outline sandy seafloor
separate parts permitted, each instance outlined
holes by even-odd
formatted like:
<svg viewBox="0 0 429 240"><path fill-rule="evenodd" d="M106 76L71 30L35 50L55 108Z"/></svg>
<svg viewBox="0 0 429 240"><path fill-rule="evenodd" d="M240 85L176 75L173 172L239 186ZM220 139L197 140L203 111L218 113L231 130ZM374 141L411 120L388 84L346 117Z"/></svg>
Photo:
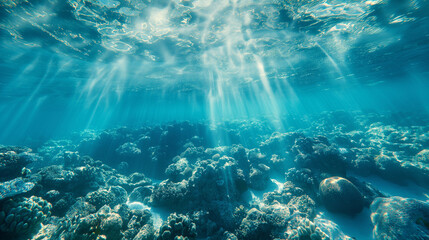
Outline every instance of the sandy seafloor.
<svg viewBox="0 0 429 240"><path fill-rule="evenodd" d="M230 122L215 126L203 123L178 122L157 126L143 126L139 128L119 128L75 133L68 138L29 143L30 146L2 146L0 158L1 181L0 226L2 239L353 239L384 239L386 235L398 239L408 236L412 239L426 239L428 235L427 221L429 176L429 135L426 116L401 113L369 113L336 111L310 116L294 121L292 115L288 117L289 128L279 133L262 120Z"/></svg>

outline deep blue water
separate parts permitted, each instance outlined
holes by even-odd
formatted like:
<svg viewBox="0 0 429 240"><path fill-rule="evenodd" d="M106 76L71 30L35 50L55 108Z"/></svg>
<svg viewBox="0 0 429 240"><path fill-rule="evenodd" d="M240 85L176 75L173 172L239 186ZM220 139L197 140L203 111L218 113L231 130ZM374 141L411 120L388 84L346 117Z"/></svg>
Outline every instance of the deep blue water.
<svg viewBox="0 0 429 240"><path fill-rule="evenodd" d="M185 199L200 201L198 190L218 186L220 194L206 198L201 208L210 212L244 205L243 224L228 230L228 212L208 217L219 229L203 236L217 239L225 228L240 239L285 238L292 236L296 227L293 222L300 213L290 216L288 227L280 236L274 231L255 236L243 230L244 218L254 207L266 214L264 207L271 206L278 215L287 204L280 201L279 205L264 199L263 194L280 194L285 180L291 181L298 186L303 178L314 179L312 188L304 193L314 199L317 214L305 216L326 233L330 225L331 236L343 236L333 226L358 239L384 239L372 235L373 223L385 230L384 222L371 223L371 216L383 208L372 209L367 206L357 216L339 215L319 199L319 183L325 178L337 175L368 182L387 197L396 196L424 200L428 207L429 157L429 0L347 0L6 0L1 0L0 8L0 160L6 159L7 145L31 147L38 160L27 166L33 172L27 174L19 168L15 176L5 177L10 171L0 164L0 182L20 176L37 186L27 194L43 197L52 203L54 216L64 220L71 219L48 193L49 184L40 179L59 166L77 176L81 168L93 167L107 176L96 190L86 186L81 191L65 193L57 186L51 188L68 197L68 210L80 196L91 202L91 194L119 184L107 177L122 175L128 181L128 196L135 189L131 179L133 170L143 173L153 181L148 183L151 200L141 201L151 209L156 233L162 235L161 225L170 213L177 211L190 217L192 212L186 202L176 209L169 202L181 202L162 188L164 182L188 182ZM236 166L244 175L246 188L234 198L236 176L229 166ZM255 172L267 173L263 188L250 180ZM417 220L429 240L429 214ZM76 165L67 166L67 155L76 152ZM320 159L324 163L305 165L304 159ZM243 147L247 165L240 162L239 147ZM189 170L180 169L181 158L189 162ZM0 238L13 235L5 235L0 217ZM44 223L56 225L55 218L47 218ZM340 167L329 161L336 158L341 159ZM398 231L395 240L408 235ZM184 170L177 176L167 171ZM403 229L384 219L392 228ZM207 173L212 167L216 173L214 177ZM205 187L204 176L212 180ZM5 202L0 197L0 211Z"/></svg>

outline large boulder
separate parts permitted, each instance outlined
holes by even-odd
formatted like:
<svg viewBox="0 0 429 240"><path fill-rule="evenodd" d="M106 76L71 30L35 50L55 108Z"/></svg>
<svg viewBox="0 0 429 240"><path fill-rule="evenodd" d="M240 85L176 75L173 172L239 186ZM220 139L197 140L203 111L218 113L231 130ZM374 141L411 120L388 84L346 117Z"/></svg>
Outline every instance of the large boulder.
<svg viewBox="0 0 429 240"><path fill-rule="evenodd" d="M396 197L391 197L389 198L377 198L371 205L371 217L374 227L374 239L379 240L397 240L401 239L418 240L429 240L429 202L420 201L415 199Z"/></svg>
<svg viewBox="0 0 429 240"><path fill-rule="evenodd" d="M323 203L328 211L342 213L352 215L359 213L363 209L364 203L364 199L361 193L355 185L347 179L339 177L331 177L323 180L320 184L319 189L320 197Z"/></svg>

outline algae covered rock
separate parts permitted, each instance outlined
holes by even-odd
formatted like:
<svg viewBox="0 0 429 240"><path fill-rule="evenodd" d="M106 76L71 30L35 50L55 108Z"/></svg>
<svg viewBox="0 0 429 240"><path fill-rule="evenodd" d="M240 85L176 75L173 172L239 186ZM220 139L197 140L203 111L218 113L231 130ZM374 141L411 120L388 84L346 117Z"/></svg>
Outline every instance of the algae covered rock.
<svg viewBox="0 0 429 240"><path fill-rule="evenodd" d="M379 198L375 199L371 206L371 219L374 226L374 230L373 232L375 240L397 240L401 239L420 240L429 240L429 203L415 199L396 197L392 197L390 198Z"/></svg>
<svg viewBox="0 0 429 240"><path fill-rule="evenodd" d="M320 184L319 189L320 197L327 210L340 213L349 214L353 215L359 213L363 209L364 203L364 199L361 193L355 185L348 180L344 178L338 177L331 177L323 180Z"/></svg>
<svg viewBox="0 0 429 240"><path fill-rule="evenodd" d="M26 182L21 178L17 178L6 182L0 183L0 200L5 198L14 196L23 193L30 191L34 186L35 184L31 182Z"/></svg>

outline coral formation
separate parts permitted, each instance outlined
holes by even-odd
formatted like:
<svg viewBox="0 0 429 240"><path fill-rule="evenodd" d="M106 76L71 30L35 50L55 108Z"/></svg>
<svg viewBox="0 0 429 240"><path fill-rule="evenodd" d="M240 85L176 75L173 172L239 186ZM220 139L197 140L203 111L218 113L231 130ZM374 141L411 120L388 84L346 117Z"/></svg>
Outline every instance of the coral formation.
<svg viewBox="0 0 429 240"><path fill-rule="evenodd" d="M305 239L314 240L330 240L329 236L325 233L311 221L310 220L305 218L306 219L301 220L298 227L297 228L292 230L289 234L288 239L293 240L307 240Z"/></svg>
<svg viewBox="0 0 429 240"><path fill-rule="evenodd" d="M29 198L21 197L8 199L1 203L0 208L0 237L5 238L12 238L27 239L37 232L41 228L41 224L46 218L50 216L51 204L39 197L33 196Z"/></svg>
<svg viewBox="0 0 429 240"><path fill-rule="evenodd" d="M178 239L189 240L196 239L197 235L197 227L195 223L188 217L184 215L180 214L172 213L163 224L160 229L159 235L157 239L160 240L173 240Z"/></svg>
<svg viewBox="0 0 429 240"><path fill-rule="evenodd" d="M68 240L105 239L133 239L138 235L140 239L153 239L154 235L154 231L150 220L151 214L146 210L131 210L127 207L123 205L118 205L113 209L106 205L99 209L96 213L85 215L74 215L74 217L62 221L56 230L52 237Z"/></svg>
<svg viewBox="0 0 429 240"><path fill-rule="evenodd" d="M325 219L319 212L324 210L323 206L333 214L346 214L341 217L350 218L371 204L372 220L375 226L374 235L377 240L391 236L401 239L413 232L417 238L427 239L427 202L388 196L370 183L362 181L360 176L376 176L401 184L411 181L424 187L429 187L429 165L427 160L429 144L428 128L423 126L409 127L385 122L385 117L374 115L370 118L338 112L306 118L286 132L278 132L257 121L233 122L213 128L204 124L178 123L156 126L148 126L138 129L123 128L86 132L69 140L51 140L45 143L33 154L28 148L0 146L0 172L4 171L0 185L0 236L6 238L83 240L98 239L139 240L174 239L349 239L336 224ZM223 145L213 141L213 135L220 132L224 134Z"/></svg>

